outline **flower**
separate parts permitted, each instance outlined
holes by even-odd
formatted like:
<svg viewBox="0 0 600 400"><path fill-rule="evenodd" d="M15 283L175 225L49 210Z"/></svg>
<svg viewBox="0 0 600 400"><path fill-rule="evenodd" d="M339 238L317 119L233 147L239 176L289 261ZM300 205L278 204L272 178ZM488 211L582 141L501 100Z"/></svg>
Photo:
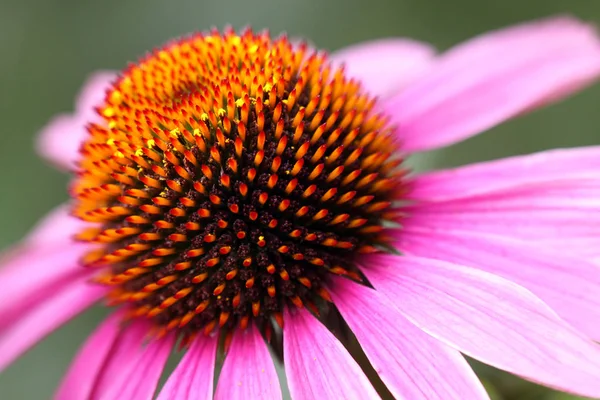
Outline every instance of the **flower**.
<svg viewBox="0 0 600 400"><path fill-rule="evenodd" d="M59 399L106 398L152 398L165 363L176 341L187 352L160 392L159 399L212 398L217 354L226 353L215 392L216 399L281 398L281 390L269 349L282 356L292 398L378 398L376 391L343 342L345 326L356 336L372 367L395 398L482 399L488 396L461 353L543 385L585 396L600 398L600 310L598 265L591 260L600 255L599 147L556 150L440 171L412 175L404 165L404 156L461 141L510 118L563 97L596 80L600 73L600 42L593 27L569 18L557 18L518 26L477 37L438 56L428 45L399 38L355 46L328 57L304 45L249 32L203 33L174 41L121 72L96 74L86 86L73 116L59 116L42 132L39 151L58 166L75 172L70 188L72 202L54 211L13 251L5 255L0 273L0 369L6 366L53 329L102 299L115 310L85 342L55 396ZM332 332L334 322L343 327L338 339Z"/></svg>

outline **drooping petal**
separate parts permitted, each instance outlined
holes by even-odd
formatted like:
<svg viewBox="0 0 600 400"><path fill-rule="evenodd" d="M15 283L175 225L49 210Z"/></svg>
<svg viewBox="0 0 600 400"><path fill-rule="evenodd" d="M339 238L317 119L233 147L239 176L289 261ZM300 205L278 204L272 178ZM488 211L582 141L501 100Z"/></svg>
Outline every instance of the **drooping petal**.
<svg viewBox="0 0 600 400"><path fill-rule="evenodd" d="M262 337L256 327L252 326L244 331L237 330L234 335L220 375L215 396L215 400L278 399L282 398L281 389L276 371L268 349Z"/></svg>
<svg viewBox="0 0 600 400"><path fill-rule="evenodd" d="M556 249L560 248L562 253L575 258L587 259L592 256L600 256L600 180L568 180L539 185L534 188L510 191L444 202L419 203L405 209L407 216L402 223L406 229L460 230L476 233L499 235L519 239L537 248Z"/></svg>
<svg viewBox="0 0 600 400"><path fill-rule="evenodd" d="M600 254L600 179L570 179L539 184L525 189L505 190L497 193L437 202L419 202L405 209L408 216L402 223L407 228L424 228L436 230L451 230L458 229L473 232L488 233L521 239L540 248L555 248L560 245L563 253L582 258Z"/></svg>
<svg viewBox="0 0 600 400"><path fill-rule="evenodd" d="M450 144L468 138L532 108L566 96L595 80L600 73L600 43L593 27L570 18L557 18L522 25L494 32L478 37L456 47L441 55L432 69L423 77L387 101L386 110L392 121L397 124L397 134L405 150L410 152L427 150Z"/></svg>
<svg viewBox="0 0 600 400"><path fill-rule="evenodd" d="M119 398L140 400L152 399L161 374L172 348L174 341L174 335L169 335L159 338L148 338L151 325L145 321L134 321L123 329L105 364L96 384L92 398L106 400Z"/></svg>
<svg viewBox="0 0 600 400"><path fill-rule="evenodd" d="M344 64L347 76L357 79L370 94L382 98L386 98L398 92L428 71L434 61L436 51L431 45L404 38L389 38L366 42L350 46L333 53L330 58L334 65Z"/></svg>
<svg viewBox="0 0 600 400"><path fill-rule="evenodd" d="M544 301L568 322L596 340L600 340L600 266L591 261L570 256L568 247L557 252L555 248L546 248L501 236L457 230L449 228L441 230L406 228L394 235L397 240L395 244L403 253L447 261L480 269L506 278L530 290Z"/></svg>
<svg viewBox="0 0 600 400"><path fill-rule="evenodd" d="M66 246L62 245L42 248L37 246L24 245L19 248L17 252L7 259L0 270L0 291L3 297L0 303L0 331L20 318L28 310L35 308L52 295L59 292L64 288L68 287L73 280L84 277L90 277L95 271L83 268L79 264L80 259L88 249L86 245L73 243Z"/></svg>
<svg viewBox="0 0 600 400"><path fill-rule="evenodd" d="M109 71L101 71L93 74L85 83L77 100L74 114L62 114L57 116L42 129L37 144L38 152L54 164L63 169L67 170L72 169L79 155L79 150L87 132L85 127L88 123L101 121L93 107L101 105L109 85L116 77L116 73Z"/></svg>
<svg viewBox="0 0 600 400"><path fill-rule="evenodd" d="M385 294L408 319L426 332L465 353L488 364L554 388L580 395L592 397L600 396L600 347L586 338L563 321L544 303L528 291L514 283L484 271L436 260L411 256L378 255L368 259L369 265L364 265L364 271L377 290Z"/></svg>
<svg viewBox="0 0 600 400"><path fill-rule="evenodd" d="M372 365L393 395L400 399L473 399L489 399L488 395L478 379L462 355L457 351L436 340L412 324L394 308L389 299L371 289L338 277L331 285L331 292L336 306L356 336Z"/></svg>
<svg viewBox="0 0 600 400"><path fill-rule="evenodd" d="M553 188L552 184L560 185L571 179L581 179L583 184L589 179L588 190L598 187L600 164L600 146L590 146L577 148L550 150L529 155L519 156L469 165L457 168L426 173L418 176L412 183L409 194L410 198L424 202L435 202L469 198L476 196L494 194L509 190L533 190L543 184L545 188Z"/></svg>
<svg viewBox="0 0 600 400"><path fill-rule="evenodd" d="M71 364L55 396L55 400L72 400L87 399L91 398L93 391L103 367L110 355L120 334L123 314L120 312L116 312L106 319L86 341Z"/></svg>
<svg viewBox="0 0 600 400"><path fill-rule="evenodd" d="M89 76L84 85L76 100L76 110L80 113L84 113L87 115L97 115L93 108L101 106L105 99L106 92L112 82L114 82L117 78L117 71L101 70L95 72Z"/></svg>
<svg viewBox="0 0 600 400"><path fill-rule="evenodd" d="M121 385L122 381L129 371L136 366L142 353L144 341L151 328L151 324L147 321L135 319L131 323L124 326L117 339L106 360L95 384L92 398L101 398L116 386Z"/></svg>
<svg viewBox="0 0 600 400"><path fill-rule="evenodd" d="M70 280L68 285L61 288L53 294L49 293L43 302L38 302L30 308L24 308L20 317L14 320L0 331L0 371L2 370L23 353L52 331L88 308L106 293L106 288L99 285L89 284L88 277Z"/></svg>
<svg viewBox="0 0 600 400"><path fill-rule="evenodd" d="M85 133L85 122L76 115L66 114L59 114L51 119L44 127L41 132L36 144L36 149L39 154L57 167L63 170L72 170L80 148L80 145Z"/></svg>
<svg viewBox="0 0 600 400"><path fill-rule="evenodd" d="M187 399L185 400L208 400L212 399L213 389L213 383L215 368L215 361L217 345L217 337L212 337L200 336L192 344L185 355L169 378L159 395L157 400Z"/></svg>
<svg viewBox="0 0 600 400"><path fill-rule="evenodd" d="M137 367L133 368L121 388L113 392L109 392L104 398L109 399L117 398L134 399L142 400L146 399L150 400L154 398L154 394L158 385L161 374L172 349L175 337L170 335L150 343L143 349L143 353L140 358Z"/></svg>
<svg viewBox="0 0 600 400"><path fill-rule="evenodd" d="M285 325L283 331L284 361L291 397L295 400L324 399L376 399L380 398L357 363L332 333L306 310L301 309L293 314L286 310L284 316Z"/></svg>
<svg viewBox="0 0 600 400"><path fill-rule="evenodd" d="M94 225L84 221L71 215L69 204L64 204L55 208L40 220L27 236L25 239L26 243L41 246L72 241L74 236L79 233L84 229Z"/></svg>
<svg viewBox="0 0 600 400"><path fill-rule="evenodd" d="M407 227L417 227L444 230L449 229L458 229L484 233L490 233L529 240L533 243L543 243L543 239L561 239L595 237L600 236L600 210L578 209L545 209L527 208L502 211L488 210L490 211L468 210L454 212L434 207L417 209L404 221ZM569 253L569 248L564 250Z"/></svg>

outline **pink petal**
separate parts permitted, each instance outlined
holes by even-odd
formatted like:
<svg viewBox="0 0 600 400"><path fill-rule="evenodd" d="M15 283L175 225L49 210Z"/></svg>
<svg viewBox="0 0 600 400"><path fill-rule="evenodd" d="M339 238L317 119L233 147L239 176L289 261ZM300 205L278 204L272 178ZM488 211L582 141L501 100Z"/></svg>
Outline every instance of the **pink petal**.
<svg viewBox="0 0 600 400"><path fill-rule="evenodd" d="M88 116L97 115L93 108L103 105L105 99L107 90L109 89L112 82L116 81L117 77L117 71L101 70L95 72L89 76L77 98L76 103L76 109L78 113L83 113Z"/></svg>
<svg viewBox="0 0 600 400"><path fill-rule="evenodd" d="M31 307L23 308L20 317L0 331L0 371L2 370L23 353L52 331L88 308L106 293L106 288L98 285L90 284L87 277L70 280L69 285L53 292L46 292L47 298Z"/></svg>
<svg viewBox="0 0 600 400"><path fill-rule="evenodd" d="M436 203L422 203L406 209L409 216L402 222L405 227L444 229L462 229L476 232L491 233L529 240L581 238L600 238L600 196L600 179L597 187L590 190L589 196L582 192L579 182L570 181L562 185L549 183L549 190L542 186L536 189L515 191L482 197ZM552 193L551 189L559 189Z"/></svg>
<svg viewBox="0 0 600 400"><path fill-rule="evenodd" d="M262 337L256 328L252 326L244 331L237 330L234 334L233 339L225 360L218 382L215 399L220 400L271 399L276 400L282 398L280 385L274 365L268 349Z"/></svg>
<svg viewBox="0 0 600 400"><path fill-rule="evenodd" d="M0 330L15 322L29 309L34 308L49 297L67 287L74 279L89 277L97 271L83 268L79 265L79 260L89 248L85 245L73 243L67 246L52 246L44 248L37 246L24 245L1 266L0 273L0 292L4 298L0 303Z"/></svg>
<svg viewBox="0 0 600 400"><path fill-rule="evenodd" d="M331 60L334 65L344 64L347 75L360 81L365 89L373 95L384 98L396 93L421 76L432 66L436 52L434 48L427 44L403 38L389 38L376 40L353 45L331 54Z"/></svg>
<svg viewBox="0 0 600 400"><path fill-rule="evenodd" d="M569 257L569 248L558 252L554 249L528 245L520 241L504 237L448 229L442 231L422 229L405 229L398 232L396 245L403 253L442 260L477 268L499 275L527 288L543 300L568 322L596 340L600 340L600 267L591 261Z"/></svg>
<svg viewBox="0 0 600 400"><path fill-rule="evenodd" d="M525 289L505 279L486 272L437 260L408 256L379 255L367 258L369 263L364 271L377 290L385 294L408 319L426 332L465 353L486 363L551 387L576 394L592 397L600 396L600 347L587 339L561 320L550 308Z"/></svg>
<svg viewBox="0 0 600 400"><path fill-rule="evenodd" d="M76 111L72 114L62 114L55 117L42 129L36 146L40 154L59 167L66 170L73 169L79 154L80 147L87 134L85 127L89 122L100 122L100 117L94 112L94 107L101 105L109 85L116 77L115 72L102 71L91 75L84 85L76 103Z"/></svg>
<svg viewBox="0 0 600 400"><path fill-rule="evenodd" d="M489 399L488 395L475 374L460 353L448 347L425 333L411 323L395 309L387 298L373 290L338 277L331 285L331 292L336 306L356 336L371 363L392 394L397 398L410 399Z"/></svg>
<svg viewBox="0 0 600 400"><path fill-rule="evenodd" d="M307 311L303 309L291 314L286 308L284 316L285 325L283 330L284 362L291 396L294 400L325 399L376 399L380 398L357 363L331 332Z"/></svg>
<svg viewBox="0 0 600 400"><path fill-rule="evenodd" d="M144 348L144 341L152 327L151 323L148 321L136 319L129 324L125 324L120 333L105 362L94 387L94 393L92 398L102 398L108 392L122 385L123 381L128 372L135 368L138 364Z"/></svg>
<svg viewBox="0 0 600 400"><path fill-rule="evenodd" d="M217 337L211 337L201 336L194 341L183 358L169 378L159 395L158 400L184 399L189 400L193 400L212 399L216 352L217 348Z"/></svg>
<svg viewBox="0 0 600 400"><path fill-rule="evenodd" d="M173 347L174 341L174 336L167 336L159 340L153 341L146 346L142 351L143 353L139 359L137 366L130 371L122 387L117 390L107 393L103 398L110 399L117 399L117 398L142 400L145 399L152 400L157 387L164 367Z"/></svg>
<svg viewBox="0 0 600 400"><path fill-rule="evenodd" d="M478 37L458 46L442 55L430 72L395 96L389 99L386 108L393 122L398 126L397 133L406 151L422 151L454 143L479 133L532 108L566 96L595 80L600 73L600 45L594 28L573 19L559 18L526 24L494 32Z"/></svg>
<svg viewBox="0 0 600 400"><path fill-rule="evenodd" d="M100 326L87 340L74 359L55 396L55 400L71 400L88 399L92 397L93 390L106 361L109 357L119 337L123 315L121 312L116 312L104 321Z"/></svg>
<svg viewBox="0 0 600 400"><path fill-rule="evenodd" d="M80 232L84 229L93 225L71 216L69 205L64 204L55 208L46 215L34 226L21 243L0 253L0 274L13 266L18 266L22 267L22 263L14 262L20 257L29 253L40 251L47 251L49 247L56 247L57 245L66 246L74 242L74 235Z"/></svg>
<svg viewBox="0 0 600 400"><path fill-rule="evenodd" d="M64 204L57 207L50 212L39 222L36 225L26 237L26 243L44 246L50 244L61 243L73 241L73 237L81 231L95 225L84 221L71 215L71 205Z"/></svg>
<svg viewBox="0 0 600 400"><path fill-rule="evenodd" d="M104 399L134 399L139 400L152 399L165 364L170 354L175 339L171 334L161 338L150 338L148 343L144 343L152 327L145 321L135 321L130 325L124 328L111 352L95 387L93 398Z"/></svg>
<svg viewBox="0 0 600 400"><path fill-rule="evenodd" d="M596 189L598 185L600 163L600 146L591 146L578 148L552 150L529 155L512 157L493 161L474 164L452 169L427 173L417 177L414 181L409 195L411 199L429 202L446 201L500 192L508 189L513 190L535 189L540 184L558 183L570 179L590 179L588 189L593 186L594 179Z"/></svg>

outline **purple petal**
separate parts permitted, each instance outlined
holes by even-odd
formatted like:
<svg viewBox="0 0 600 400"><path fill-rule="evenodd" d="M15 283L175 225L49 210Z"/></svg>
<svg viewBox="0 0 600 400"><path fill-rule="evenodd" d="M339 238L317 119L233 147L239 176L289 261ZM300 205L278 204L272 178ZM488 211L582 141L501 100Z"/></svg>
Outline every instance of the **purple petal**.
<svg viewBox="0 0 600 400"><path fill-rule="evenodd" d="M267 347L256 327L252 326L244 331L236 330L219 378L215 398L217 400L275 399L282 399L281 389L275 368Z"/></svg>
<svg viewBox="0 0 600 400"><path fill-rule="evenodd" d="M478 37L456 47L441 56L428 74L388 100L385 107L393 122L398 126L397 135L406 151L422 151L448 145L470 137L533 108L564 97L594 81L600 73L600 47L595 28L570 18L558 18L526 24L494 32Z"/></svg>
<svg viewBox="0 0 600 400"><path fill-rule="evenodd" d="M336 278L330 287L334 303L356 336L371 363L392 394L397 398L408 399L473 399L489 399L488 395L475 374L459 352L448 347L425 333L411 323L395 309L388 299L375 291L342 278Z"/></svg>
<svg viewBox="0 0 600 400"><path fill-rule="evenodd" d="M367 258L369 263L364 272L377 290L385 294L408 319L426 332L466 354L498 368L520 375L533 381L564 391L591 397L600 396L600 347L586 338L563 321L547 306L527 290L505 279L486 272L441 261L411 256L378 255Z"/></svg>
<svg viewBox="0 0 600 400"><path fill-rule="evenodd" d="M386 98L398 92L428 71L434 62L436 51L431 45L404 38L389 38L356 44L333 53L330 58L334 65L344 64L347 76L357 79L370 94L381 98Z"/></svg>
<svg viewBox="0 0 600 400"><path fill-rule="evenodd" d="M192 344L185 355L169 378L159 395L158 400L184 399L191 400L208 400L212 399L213 389L213 383L215 368L215 361L217 346L217 336L213 337L199 336Z"/></svg>
<svg viewBox="0 0 600 400"><path fill-rule="evenodd" d="M285 325L283 330L284 360L289 387L292 398L296 400L323 399L376 399L380 398L357 363L331 332L307 311L303 309L291 314L286 308L284 316Z"/></svg>

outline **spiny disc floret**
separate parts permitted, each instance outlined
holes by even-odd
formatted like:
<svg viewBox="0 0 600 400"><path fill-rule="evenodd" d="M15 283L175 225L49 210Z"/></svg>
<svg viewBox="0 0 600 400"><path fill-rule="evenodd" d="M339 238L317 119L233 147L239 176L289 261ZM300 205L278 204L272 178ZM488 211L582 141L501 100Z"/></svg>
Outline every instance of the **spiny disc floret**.
<svg viewBox="0 0 600 400"><path fill-rule="evenodd" d="M238 324L244 327L252 319L267 330L272 320L281 321L282 307L306 305L316 310L329 296L324 286L330 273L361 279L353 260L360 252L371 252L384 241L382 223L394 213L390 206L402 190L396 147L384 119L372 111L376 101L361 90L359 83L345 77L342 69L332 68L324 54L311 51L304 45L294 46L284 38L272 40L268 35L248 32L238 36L235 32L200 34L174 42L126 69L108 92L105 103L98 108L105 122L89 126L90 136L82 148L83 157L73 191L76 201L74 213L95 225L78 236L100 246L85 258L88 265L106 267L98 282L115 287L109 297L114 304L129 303L132 316L152 318L163 332L176 328L185 335L212 331L217 325L228 329Z"/></svg>

